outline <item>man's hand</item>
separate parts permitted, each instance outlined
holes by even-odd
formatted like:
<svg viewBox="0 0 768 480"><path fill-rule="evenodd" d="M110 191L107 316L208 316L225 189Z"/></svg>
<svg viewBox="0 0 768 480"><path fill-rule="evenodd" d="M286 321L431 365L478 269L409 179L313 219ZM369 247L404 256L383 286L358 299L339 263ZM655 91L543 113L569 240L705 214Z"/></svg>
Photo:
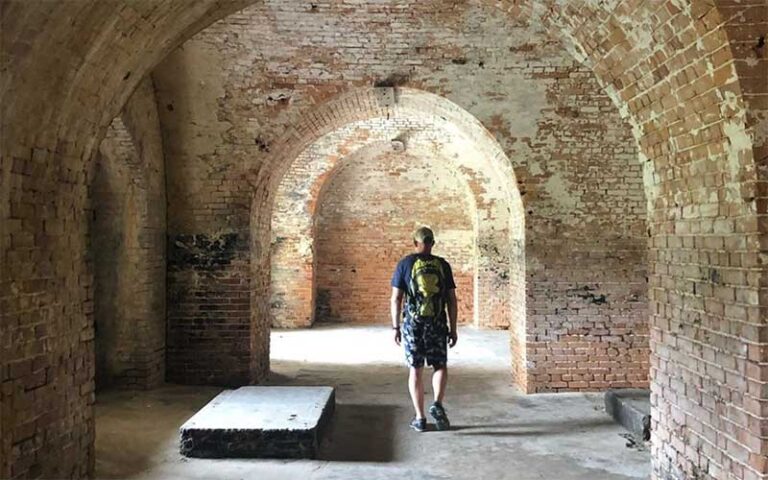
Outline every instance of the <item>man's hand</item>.
<svg viewBox="0 0 768 480"><path fill-rule="evenodd" d="M448 336L450 341L449 342L449 347L452 348L456 345L458 338L457 332L455 330L450 332Z"/></svg>
<svg viewBox="0 0 768 480"><path fill-rule="evenodd" d="M395 328L394 331L394 338L395 342L399 347L401 344L401 332L400 328Z"/></svg>

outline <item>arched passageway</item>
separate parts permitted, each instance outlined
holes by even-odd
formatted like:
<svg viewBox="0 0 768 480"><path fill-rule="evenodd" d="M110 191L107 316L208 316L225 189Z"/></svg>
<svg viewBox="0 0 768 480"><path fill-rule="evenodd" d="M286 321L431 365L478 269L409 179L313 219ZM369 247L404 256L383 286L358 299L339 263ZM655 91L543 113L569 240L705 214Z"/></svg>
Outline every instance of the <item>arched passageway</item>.
<svg viewBox="0 0 768 480"><path fill-rule="evenodd" d="M410 150L426 144L454 165L470 188L475 208L478 268L476 274L475 325L509 329L513 356L512 367L516 384L528 392L646 385L647 377L644 256L645 232L640 170L621 125L606 129L602 139L582 148L572 136L578 127L583 135L584 118L601 113L588 102L574 109L578 122L560 116L538 120L538 125L518 119L518 127L536 131L531 148L509 150L517 155L510 160L482 125L460 106L430 93L404 88L380 88L349 92L320 106L276 144L275 196L272 222L270 316L274 325L285 327L310 326L316 309L312 231L319 195L332 170L365 145L376 143L389 146L393 139L404 138ZM523 209L516 190L508 193L508 185L516 185L527 193L529 225L524 228ZM590 165L597 152L610 152L611 163L596 171ZM605 188L606 183L622 185L615 192ZM254 223L260 231L267 222L257 219ZM515 180L511 168L516 168L523 178ZM271 211L267 208L254 208L261 216ZM380 264L378 268L389 272L391 265ZM386 312L386 303L372 307ZM380 291L386 293L386 282L381 282ZM577 354L581 365L573 365Z"/></svg>
<svg viewBox="0 0 768 480"><path fill-rule="evenodd" d="M323 106L323 110L332 111L349 102L375 107L369 120L352 121L312 141L285 170L277 189L272 220L271 312L273 325L286 327L311 326L316 309L314 269L316 261L313 246L316 217L322 193L334 171L343 165L393 148L392 142L397 142L403 153L433 164L446 179L437 174L409 180L419 191L412 196L412 215L421 212L435 221L434 227L443 233L441 244L448 254L455 252L459 272L466 272L469 296L476 287L474 307L466 307L464 312L475 312L465 320L476 325L524 330L524 272L522 204L516 191L510 192L509 185L516 185L507 157L486 130L473 118L459 107L435 95L408 89L382 89L355 91ZM359 209L350 221L370 224L378 230L391 223L394 229L384 234L379 244L362 243L372 256L370 266L383 272L383 278L390 274L394 264L409 248L409 233L419 224L419 217L389 218L398 211L387 206L399 192L392 183L392 175L413 174L407 160L386 175L378 186L369 185L379 192L378 202L386 202L368 215ZM444 203L457 194L470 200L464 208L469 224L454 223L457 212L444 211ZM377 288L380 294L368 308L386 313L387 282L383 281ZM358 170L362 178L377 172L377 165L370 163ZM386 250L382 254L374 253L377 248Z"/></svg>
<svg viewBox="0 0 768 480"><path fill-rule="evenodd" d="M412 251L411 233L420 225L431 225L439 234L440 241L433 252L450 260L459 295L458 308L461 324L473 324L479 319L474 315L475 237L474 205L468 187L446 161L414 148L404 152L393 151L391 143L371 146L350 156L329 176L318 198L313 235L316 255L315 266L317 272L315 318L319 322L370 323L385 325L390 321L388 307L391 293L385 287L390 283L393 267L403 255Z"/></svg>
<svg viewBox="0 0 768 480"><path fill-rule="evenodd" d="M393 265L407 252L411 251L410 233L419 225L430 225L438 231L441 239L434 252L452 261L457 287L461 292L459 311L462 325L476 321L473 306L475 267L475 223L471 212L475 209L467 185L450 170L450 163L429 153L409 148L407 153L393 151L391 143L371 144L346 157L326 178L316 198L310 202L313 207L310 230L300 234L299 243L309 250L306 263L311 269L307 276L313 291L308 295L297 295L295 286L281 286L278 280L291 281L295 276L295 254L286 252L285 245L300 233L282 223L291 221L282 214L273 215L273 239L276 249L272 254L272 296L270 306L274 310L282 306L281 317L290 320L312 320L319 322L369 323L386 325L389 320L389 293L386 288L391 278ZM307 310L307 316L302 318L284 307L285 302ZM380 197L381 191L389 192L386 199ZM285 292L276 298L275 289ZM273 326L288 326L280 323L273 320Z"/></svg>
<svg viewBox="0 0 768 480"><path fill-rule="evenodd" d="M564 4L553 0L539 3L498 2L495 18L504 23L534 22L557 37L594 75L632 126L644 170L648 213L650 327L654 416L653 461L657 478L761 478L766 476L763 402L766 364L764 322L766 269L761 257L765 242L765 167L766 150L764 93L765 10L763 5L737 5L726 2L581 2ZM202 28L252 2L127 2L119 4L85 0L59 3L7 1L2 4L3 55L2 106L2 256L3 356L8 361L3 371L2 416L2 473L7 476L83 476L93 469L93 293L86 232L91 162L105 131L140 82L169 52ZM234 353L249 366L231 378L260 380L266 371L266 282L254 282L254 299L248 306L250 340ZM253 249L254 267L268 271L263 239L247 239ZM257 207L267 196L258 182ZM419 8L439 7L421 1Z"/></svg>
<svg viewBox="0 0 768 480"><path fill-rule="evenodd" d="M88 228L92 245L94 273L95 377L97 390L113 387L147 389L163 384L165 375L166 235L166 205L164 160L153 86L150 81L144 81L131 98L123 113L111 123L97 155L90 192L94 205Z"/></svg>

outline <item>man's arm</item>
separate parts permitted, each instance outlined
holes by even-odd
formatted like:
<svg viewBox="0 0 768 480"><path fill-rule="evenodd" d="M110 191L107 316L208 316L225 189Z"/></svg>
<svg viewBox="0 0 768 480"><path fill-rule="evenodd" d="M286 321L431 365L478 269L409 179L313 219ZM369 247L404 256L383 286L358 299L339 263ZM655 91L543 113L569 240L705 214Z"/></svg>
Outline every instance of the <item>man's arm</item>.
<svg viewBox="0 0 768 480"><path fill-rule="evenodd" d="M402 310L402 305L404 294L403 290L393 286L392 291L390 304L392 327L395 331L395 341L399 346L400 342L400 314Z"/></svg>
<svg viewBox="0 0 768 480"><path fill-rule="evenodd" d="M449 317L450 325L450 346L452 347L456 344L458 336L457 335L457 316L458 312L457 307L457 301L455 292L455 288L452 288L447 291L447 312Z"/></svg>

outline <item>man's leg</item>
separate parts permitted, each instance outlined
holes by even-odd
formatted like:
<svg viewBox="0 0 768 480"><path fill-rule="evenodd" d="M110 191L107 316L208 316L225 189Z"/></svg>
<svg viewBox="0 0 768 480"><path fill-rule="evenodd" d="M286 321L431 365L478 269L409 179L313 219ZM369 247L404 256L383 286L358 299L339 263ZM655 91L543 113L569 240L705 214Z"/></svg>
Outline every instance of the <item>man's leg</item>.
<svg viewBox="0 0 768 480"><path fill-rule="evenodd" d="M435 402L429 407L429 412L434 419L438 430L446 430L450 428L450 422L442 403L445 393L447 378L447 365L443 365L434 369L432 380Z"/></svg>
<svg viewBox="0 0 768 480"><path fill-rule="evenodd" d="M435 402L430 406L429 411L430 415L435 419L435 423L438 430L446 430L450 428L450 423L442 403L445 394L448 374L447 369L447 345L448 329L447 324L435 324L430 330L430 334L427 339L428 344L427 349L427 363L435 369L432 378L433 389Z"/></svg>
<svg viewBox="0 0 768 480"><path fill-rule="evenodd" d="M434 402L442 404L447 384L448 372L447 365L435 369L432 378L432 382L434 398Z"/></svg>
<svg viewBox="0 0 768 480"><path fill-rule="evenodd" d="M409 388L410 394L416 414L417 419L421 419L425 418L424 407L423 369L422 367L411 367L409 374Z"/></svg>

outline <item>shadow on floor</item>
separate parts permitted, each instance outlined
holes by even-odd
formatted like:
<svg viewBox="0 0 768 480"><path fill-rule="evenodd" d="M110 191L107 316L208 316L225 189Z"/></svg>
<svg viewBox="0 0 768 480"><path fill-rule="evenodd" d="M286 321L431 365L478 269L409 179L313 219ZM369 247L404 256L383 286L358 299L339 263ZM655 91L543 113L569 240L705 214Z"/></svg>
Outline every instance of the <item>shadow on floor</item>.
<svg viewBox="0 0 768 480"><path fill-rule="evenodd" d="M390 405L337 404L333 419L327 429L320 447L318 459L330 461L353 462L391 462L394 458L394 443L396 406Z"/></svg>
<svg viewBox="0 0 768 480"><path fill-rule="evenodd" d="M480 436L523 436L562 435L572 433L577 434L585 431L607 426L613 426L612 420L607 417L589 418L581 420L572 420L549 422L544 421L540 422L516 422L496 424L478 424L452 425L451 430L456 431L459 435Z"/></svg>
<svg viewBox="0 0 768 480"><path fill-rule="evenodd" d="M157 454L169 445L173 445L173 453L178 452L178 427L220 392L222 388L206 386L185 386L165 384L152 390L140 391L109 389L97 392L95 407L95 463L96 477L106 479L131 477L151 468Z"/></svg>

